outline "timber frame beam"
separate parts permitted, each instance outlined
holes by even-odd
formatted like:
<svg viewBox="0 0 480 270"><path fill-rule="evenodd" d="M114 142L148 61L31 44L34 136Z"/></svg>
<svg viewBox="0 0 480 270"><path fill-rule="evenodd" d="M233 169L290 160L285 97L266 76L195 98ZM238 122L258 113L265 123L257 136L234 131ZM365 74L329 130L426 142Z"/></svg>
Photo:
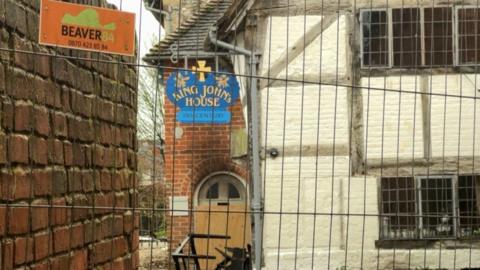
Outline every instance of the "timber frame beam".
<svg viewBox="0 0 480 270"><path fill-rule="evenodd" d="M261 77L277 78L281 71L297 57L319 36L330 26L337 20L339 14L335 13L326 15L318 22L309 29L306 33L296 40L293 46L287 48L281 55ZM270 86L274 80L261 85L260 89Z"/></svg>
<svg viewBox="0 0 480 270"><path fill-rule="evenodd" d="M267 78L269 79L262 78L262 84L267 85L268 80L268 86L275 87L284 87L285 85L289 86L308 85L318 85L343 86L349 85L351 82L347 76L342 76L338 77L335 75L326 74L321 76L321 79L318 74L306 74L304 75L299 74L295 75L288 76L288 81L287 79L273 78Z"/></svg>

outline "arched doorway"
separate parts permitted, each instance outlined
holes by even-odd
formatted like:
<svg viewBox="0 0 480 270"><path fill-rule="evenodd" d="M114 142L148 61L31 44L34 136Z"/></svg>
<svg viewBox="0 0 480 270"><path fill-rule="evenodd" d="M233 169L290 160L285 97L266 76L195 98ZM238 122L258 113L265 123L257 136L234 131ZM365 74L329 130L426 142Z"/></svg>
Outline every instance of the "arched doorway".
<svg viewBox="0 0 480 270"><path fill-rule="evenodd" d="M223 173L217 173L206 178L199 186L197 200L197 205L221 205L230 204L234 205L241 204L245 204L247 197L247 190L243 181L231 174Z"/></svg>
<svg viewBox="0 0 480 270"><path fill-rule="evenodd" d="M226 247L230 247L245 248L250 242L251 233L249 208L248 201L248 190L245 181L233 173L225 172L219 172L210 175L200 182L195 193L195 232L201 234L227 235L231 238L227 240L220 239L196 240L198 254L206 254L216 256L216 260L209 260L207 268L207 262L203 261L201 265L202 269L214 269L217 264L221 261L223 257L216 249L224 251Z"/></svg>

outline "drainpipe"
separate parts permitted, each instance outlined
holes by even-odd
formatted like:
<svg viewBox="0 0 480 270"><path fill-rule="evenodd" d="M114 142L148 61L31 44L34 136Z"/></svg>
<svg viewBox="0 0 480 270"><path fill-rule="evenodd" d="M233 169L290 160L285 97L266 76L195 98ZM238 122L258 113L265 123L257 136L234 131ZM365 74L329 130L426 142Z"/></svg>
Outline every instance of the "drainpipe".
<svg viewBox="0 0 480 270"><path fill-rule="evenodd" d="M263 224L262 215L263 206L262 203L262 186L260 170L260 156L259 133L259 120L257 88L257 78L252 77L250 81L251 85L250 91L252 95L250 100L252 128L252 148L253 158L252 162L253 190L253 197L251 207L254 217L254 242L255 264L255 269L257 270L261 269ZM216 29L212 29L209 34L210 41L217 46L228 50L232 52L238 53L249 57L249 63L252 76L256 76L257 72L258 56L252 51L221 41L216 38Z"/></svg>

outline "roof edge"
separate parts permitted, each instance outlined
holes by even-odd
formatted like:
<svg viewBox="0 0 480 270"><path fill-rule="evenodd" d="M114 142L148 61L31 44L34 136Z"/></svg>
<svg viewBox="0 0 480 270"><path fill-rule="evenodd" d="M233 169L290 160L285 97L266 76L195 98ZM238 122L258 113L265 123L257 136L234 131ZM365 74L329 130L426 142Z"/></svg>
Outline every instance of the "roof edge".
<svg viewBox="0 0 480 270"><path fill-rule="evenodd" d="M155 61L155 56L152 56L152 51L155 48L160 51L170 47L170 46L180 39L178 38L183 35L189 31L198 21L202 19L202 15L204 15L214 9L225 0L209 0L211 1L201 3L200 9L195 10L191 17L182 22L180 26L172 32L165 36L160 42L150 49L150 53L143 57L142 60L149 64L156 65L159 61L157 60L164 60L168 57L161 57L157 56ZM205 47L206 40L208 35L202 38L204 39L198 43L201 44ZM211 25L214 26L219 21L217 20ZM195 53L201 54L201 50ZM143 0L146 1L157 1L155 0ZM183 53L181 56L184 57Z"/></svg>

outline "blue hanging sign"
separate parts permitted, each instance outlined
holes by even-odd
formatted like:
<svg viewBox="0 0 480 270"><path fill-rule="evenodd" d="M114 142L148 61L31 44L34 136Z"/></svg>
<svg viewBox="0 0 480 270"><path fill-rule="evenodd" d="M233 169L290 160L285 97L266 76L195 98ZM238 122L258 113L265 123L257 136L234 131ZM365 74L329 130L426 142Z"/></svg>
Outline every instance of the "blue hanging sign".
<svg viewBox="0 0 480 270"><path fill-rule="evenodd" d="M168 99L180 109L176 115L177 122L191 124L195 123L216 124L228 124L231 120L231 113L228 106L234 105L239 96L239 85L235 75L219 74L211 73L211 68L205 67L206 61L198 61L198 67L193 67L191 71L185 71L173 72L167 80L166 91Z"/></svg>

